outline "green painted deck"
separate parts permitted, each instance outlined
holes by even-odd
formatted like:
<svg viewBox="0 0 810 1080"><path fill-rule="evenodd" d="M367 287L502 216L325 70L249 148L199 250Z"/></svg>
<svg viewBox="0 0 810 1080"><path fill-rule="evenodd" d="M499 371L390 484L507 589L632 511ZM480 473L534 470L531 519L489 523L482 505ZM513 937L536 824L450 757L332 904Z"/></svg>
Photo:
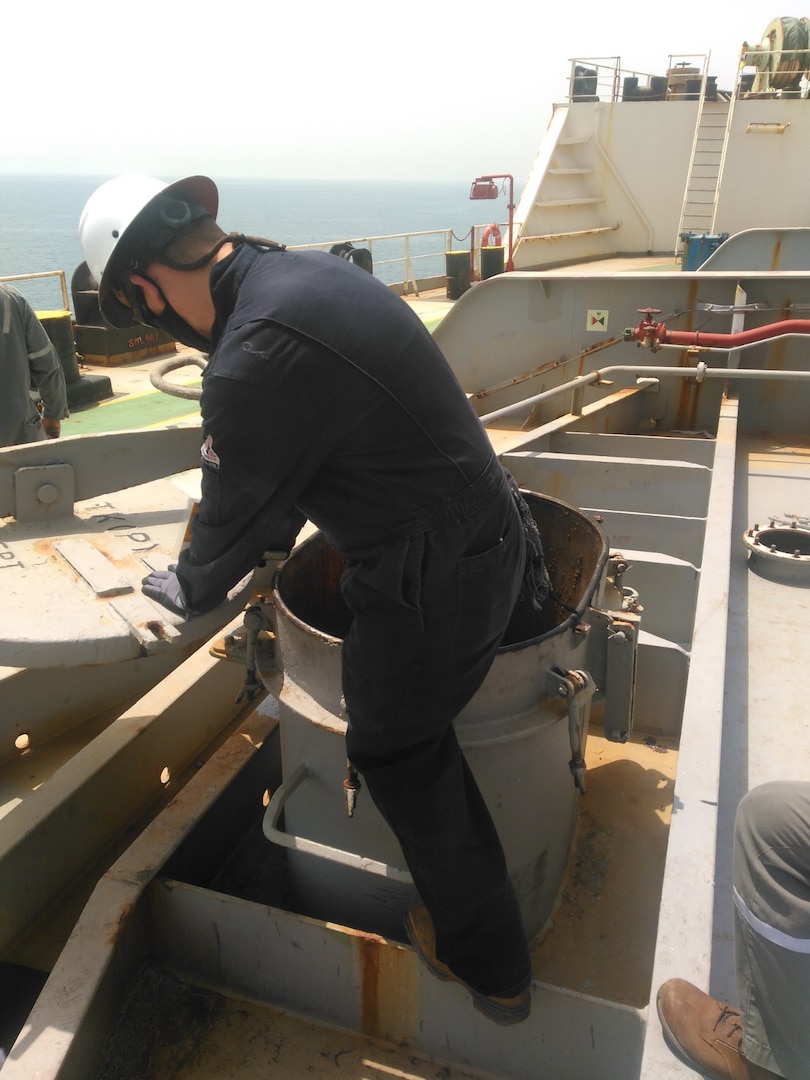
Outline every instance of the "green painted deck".
<svg viewBox="0 0 810 1080"><path fill-rule="evenodd" d="M199 415L199 408L196 402L170 396L153 388L133 393L119 393L116 388L116 372L114 368L108 372L111 379L115 396L104 401L79 408L62 422L62 436L129 430L139 428L172 425L187 422ZM200 386L200 379L195 383Z"/></svg>
<svg viewBox="0 0 810 1080"><path fill-rule="evenodd" d="M62 436L111 432L188 423L199 417L198 402L169 395L154 388L150 380L150 371L173 356L162 356L110 366L84 364L80 369L81 373L105 375L110 378L114 396L100 402L74 407L69 418L62 421ZM452 306L452 301L447 301L445 289L438 289L404 298L432 333ZM166 378L170 383L198 388L201 384L199 368L190 366L184 371L171 372ZM177 355L179 359L185 352L198 356L193 350L179 349Z"/></svg>

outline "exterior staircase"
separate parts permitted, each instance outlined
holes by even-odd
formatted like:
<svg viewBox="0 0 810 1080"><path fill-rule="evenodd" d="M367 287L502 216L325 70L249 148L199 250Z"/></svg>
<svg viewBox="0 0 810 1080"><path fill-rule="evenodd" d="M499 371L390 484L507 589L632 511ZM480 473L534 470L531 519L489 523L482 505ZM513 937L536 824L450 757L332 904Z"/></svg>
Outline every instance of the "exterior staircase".
<svg viewBox="0 0 810 1080"><path fill-rule="evenodd" d="M556 250L568 260L580 253L577 249L578 242L586 244L589 250L600 242L599 237L617 232L621 222L607 218L606 199L597 180L594 165L601 158L592 134L563 134L567 108L558 108L554 121L558 130L550 140L554 150L548 160L543 163L542 179L538 183L532 205L524 208L528 226L520 229L516 254L523 265L531 265L535 258L542 263L554 261L549 255ZM523 258L517 255L521 247Z"/></svg>

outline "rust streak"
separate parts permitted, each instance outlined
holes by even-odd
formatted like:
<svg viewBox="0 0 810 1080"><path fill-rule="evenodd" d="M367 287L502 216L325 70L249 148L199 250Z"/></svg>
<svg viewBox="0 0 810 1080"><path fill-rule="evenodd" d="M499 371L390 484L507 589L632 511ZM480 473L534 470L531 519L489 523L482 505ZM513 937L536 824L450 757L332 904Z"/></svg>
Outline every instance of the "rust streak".
<svg viewBox="0 0 810 1080"><path fill-rule="evenodd" d="M380 981L379 963L380 951L377 941L373 938L358 935L355 940L359 952L362 970L362 1029L366 1034L378 1035L380 1031L380 1003L379 999Z"/></svg>
<svg viewBox="0 0 810 1080"><path fill-rule="evenodd" d="M109 944L114 945L126 927L134 911L134 904L128 901L121 908L119 914L118 919L109 939Z"/></svg>
<svg viewBox="0 0 810 1080"><path fill-rule="evenodd" d="M690 430L695 428L698 409L702 388L694 379L687 378L681 380L675 423L676 428L682 428Z"/></svg>
<svg viewBox="0 0 810 1080"><path fill-rule="evenodd" d="M698 282L694 280L690 280L688 287L688 294L686 318L686 330L694 330L694 318L698 289Z"/></svg>

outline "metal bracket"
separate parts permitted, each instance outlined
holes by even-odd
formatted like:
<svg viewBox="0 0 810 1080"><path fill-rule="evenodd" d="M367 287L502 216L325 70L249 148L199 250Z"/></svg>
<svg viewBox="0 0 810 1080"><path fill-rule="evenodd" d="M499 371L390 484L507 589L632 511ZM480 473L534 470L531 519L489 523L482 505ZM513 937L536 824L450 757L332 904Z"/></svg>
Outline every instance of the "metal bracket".
<svg viewBox="0 0 810 1080"><path fill-rule="evenodd" d="M284 831L278 825L284 806L299 786L312 775L306 761L302 761L282 782L272 796L263 818L263 831L268 840L283 847L313 855L338 864L385 877L392 881L410 885L414 883L411 874L407 871L367 857Z"/></svg>
<svg viewBox="0 0 810 1080"><path fill-rule="evenodd" d="M569 738L572 756L569 765L577 789L583 794L585 793L585 775L586 767L582 752L582 748L587 735L590 703L596 689L596 684L588 672L578 670L565 672L554 670L549 675L549 684L553 692L567 700Z"/></svg>
<svg viewBox="0 0 810 1080"><path fill-rule="evenodd" d="M25 466L14 470L15 516L18 522L38 522L70 517L73 513L75 498L75 480L73 466L65 463L54 463L40 466Z"/></svg>
<svg viewBox="0 0 810 1080"><path fill-rule="evenodd" d="M608 562L603 602L609 610L640 614L643 610L636 590L624 585L623 580L624 575L632 566L621 552L612 552Z"/></svg>
<svg viewBox="0 0 810 1080"><path fill-rule="evenodd" d="M251 703L259 693L264 692L264 685L257 677L256 671L257 663L256 658L260 632L271 629L272 624L261 604L252 604L245 610L243 622L245 633L245 658L246 674L245 681L240 689L236 699L237 704L244 699Z"/></svg>
<svg viewBox="0 0 810 1080"><path fill-rule="evenodd" d="M633 724L639 622L638 616L612 620L607 629L607 667L608 677L605 696L604 731L609 741L626 743Z"/></svg>
<svg viewBox="0 0 810 1080"><path fill-rule="evenodd" d="M597 682L596 700L604 705L604 735L612 742L626 742L633 725L638 639L641 621L641 606L637 604L637 611L614 611L591 608L589 614L592 629L588 642L587 663ZM627 591L621 586L621 596Z"/></svg>

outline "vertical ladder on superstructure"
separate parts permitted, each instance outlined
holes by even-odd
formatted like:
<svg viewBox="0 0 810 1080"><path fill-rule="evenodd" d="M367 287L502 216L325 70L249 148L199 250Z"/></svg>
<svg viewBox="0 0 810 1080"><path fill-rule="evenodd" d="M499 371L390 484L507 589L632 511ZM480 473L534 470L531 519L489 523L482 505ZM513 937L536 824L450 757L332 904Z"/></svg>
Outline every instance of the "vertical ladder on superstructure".
<svg viewBox="0 0 810 1080"><path fill-rule="evenodd" d="M714 233L714 228L724 163L731 125L736 94L732 94L730 100L708 100L706 96L708 57L702 79L695 129L684 197L674 248L676 259L681 252L681 238L683 233Z"/></svg>

